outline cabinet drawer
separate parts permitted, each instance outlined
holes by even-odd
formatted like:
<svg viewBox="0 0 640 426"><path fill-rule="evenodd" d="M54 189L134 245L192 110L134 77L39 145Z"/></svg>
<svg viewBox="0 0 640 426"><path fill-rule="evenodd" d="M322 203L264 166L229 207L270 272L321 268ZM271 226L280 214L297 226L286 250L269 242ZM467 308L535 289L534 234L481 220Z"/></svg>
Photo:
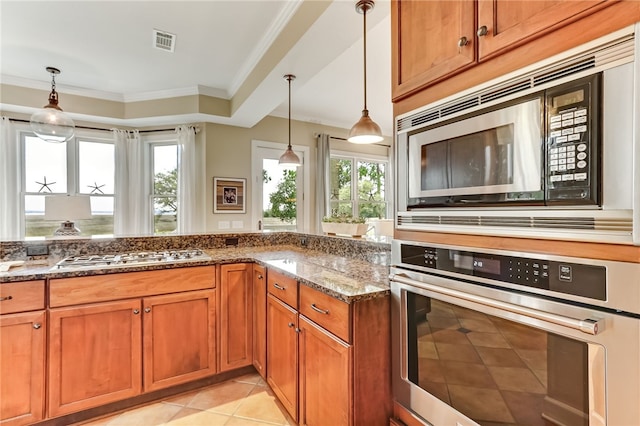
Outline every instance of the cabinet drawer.
<svg viewBox="0 0 640 426"><path fill-rule="evenodd" d="M29 281L0 284L0 314L4 314L44 309L45 305L45 291L44 280L38 280L36 281Z"/></svg>
<svg viewBox="0 0 640 426"><path fill-rule="evenodd" d="M350 335L350 329L349 306L348 304L305 285L300 286L300 306L299 310L301 314L310 319L325 329L349 343L351 342Z"/></svg>
<svg viewBox="0 0 640 426"><path fill-rule="evenodd" d="M215 266L200 266L150 271L134 272L67 278L51 279L50 284L50 307L56 307L123 299L211 288L215 288Z"/></svg>
<svg viewBox="0 0 640 426"><path fill-rule="evenodd" d="M297 309L298 291L298 284L296 279L288 277L270 268L267 275L268 288L268 292L285 303L294 308Z"/></svg>

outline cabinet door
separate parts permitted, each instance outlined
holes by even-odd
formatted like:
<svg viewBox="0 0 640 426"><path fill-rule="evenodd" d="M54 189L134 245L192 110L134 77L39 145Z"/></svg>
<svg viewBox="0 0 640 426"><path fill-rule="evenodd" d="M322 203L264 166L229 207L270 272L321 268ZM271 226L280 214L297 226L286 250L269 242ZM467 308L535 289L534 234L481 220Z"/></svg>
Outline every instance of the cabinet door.
<svg viewBox="0 0 640 426"><path fill-rule="evenodd" d="M150 391L159 389L211 375L216 374L215 353L215 290L211 289L144 298L143 303L144 310L143 325L144 357L144 391Z"/></svg>
<svg viewBox="0 0 640 426"><path fill-rule="evenodd" d="M444 77L473 65L476 61L475 36L475 0L428 1L418 0L394 0L392 4L391 14L392 18L392 98L396 100ZM467 44L459 43L464 36Z"/></svg>
<svg viewBox="0 0 640 426"><path fill-rule="evenodd" d="M486 34L479 37L478 41L479 53L479 59L482 60L497 53L517 46L599 10L616 2L614 1L597 0L579 1L553 0L528 0L524 1L502 0L478 0L478 28L486 27Z"/></svg>
<svg viewBox="0 0 640 426"><path fill-rule="evenodd" d="M140 299L56 309L50 310L49 377L49 416L53 417L108 403L136 395L141 392L141 328Z"/></svg>
<svg viewBox="0 0 640 426"><path fill-rule="evenodd" d="M266 380L266 322L266 296L267 292L266 287L266 268L255 263L253 266L253 365L261 376Z"/></svg>
<svg viewBox="0 0 640 426"><path fill-rule="evenodd" d="M298 363L297 312L270 294L267 297L267 381L294 421L297 421L297 402L298 386L297 375Z"/></svg>
<svg viewBox="0 0 640 426"><path fill-rule="evenodd" d="M44 404L45 344L46 340L45 311L0 316L0 423L4 425L16 426L30 424L43 419L44 415Z"/></svg>
<svg viewBox="0 0 640 426"><path fill-rule="evenodd" d="M247 263L222 265L220 268L221 272L218 315L219 325L219 346L220 350L219 363L219 371L221 372L245 366L251 365L253 360L252 349L252 305L253 301L252 264Z"/></svg>
<svg viewBox="0 0 640 426"><path fill-rule="evenodd" d="M352 394L351 347L347 344L301 315L299 320L300 328L299 338L300 362L299 370L300 392L300 424L312 426L317 425L349 425L353 423L350 413L350 409L352 405Z"/></svg>

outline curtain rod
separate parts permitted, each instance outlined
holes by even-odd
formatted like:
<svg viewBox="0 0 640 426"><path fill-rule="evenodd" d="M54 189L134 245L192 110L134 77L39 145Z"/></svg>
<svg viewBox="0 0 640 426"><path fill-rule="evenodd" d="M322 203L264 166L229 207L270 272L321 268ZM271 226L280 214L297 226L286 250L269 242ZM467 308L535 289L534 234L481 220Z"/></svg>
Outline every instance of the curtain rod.
<svg viewBox="0 0 640 426"><path fill-rule="evenodd" d="M82 126L78 125L80 126L75 126L76 128L89 130L106 131L110 131L114 128L103 128L86 126ZM175 131L175 128L167 128L165 129L160 129L138 130L140 133L160 132L167 131ZM9 118L10 121L20 122L27 123L31 121L23 119ZM194 126L194 131L196 134L199 133L199 128Z"/></svg>

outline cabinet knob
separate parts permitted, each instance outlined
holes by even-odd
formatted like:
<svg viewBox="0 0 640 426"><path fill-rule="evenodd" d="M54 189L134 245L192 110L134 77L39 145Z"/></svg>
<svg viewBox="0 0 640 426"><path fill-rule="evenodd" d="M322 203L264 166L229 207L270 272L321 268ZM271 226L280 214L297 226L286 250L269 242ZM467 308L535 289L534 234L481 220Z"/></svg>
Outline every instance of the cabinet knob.
<svg viewBox="0 0 640 426"><path fill-rule="evenodd" d="M151 312L151 308L150 307L146 307L144 310L145 313L149 313Z"/></svg>
<svg viewBox="0 0 640 426"><path fill-rule="evenodd" d="M34 329L39 329L41 328L41 324L39 323L34 323L33 326Z"/></svg>
<svg viewBox="0 0 640 426"><path fill-rule="evenodd" d="M261 279L259 280L263 279L263 275L261 274L259 274L258 277L258 279Z"/></svg>
<svg viewBox="0 0 640 426"><path fill-rule="evenodd" d="M458 47L462 47L467 45L469 44L469 40L464 36L462 36L458 41L457 45Z"/></svg>
<svg viewBox="0 0 640 426"><path fill-rule="evenodd" d="M136 315L140 313L140 310L138 309L134 309L133 311L133 315L134 314Z"/></svg>
<svg viewBox="0 0 640 426"><path fill-rule="evenodd" d="M289 322L288 324L288 328L289 326L290 328L295 326L295 324L291 322Z"/></svg>
<svg viewBox="0 0 640 426"><path fill-rule="evenodd" d="M482 37L488 34L488 30L487 26L482 25L477 31L477 35L478 37Z"/></svg>
<svg viewBox="0 0 640 426"><path fill-rule="evenodd" d="M4 301L11 300L14 298L10 295L9 296L1 297L0 296L0 301Z"/></svg>

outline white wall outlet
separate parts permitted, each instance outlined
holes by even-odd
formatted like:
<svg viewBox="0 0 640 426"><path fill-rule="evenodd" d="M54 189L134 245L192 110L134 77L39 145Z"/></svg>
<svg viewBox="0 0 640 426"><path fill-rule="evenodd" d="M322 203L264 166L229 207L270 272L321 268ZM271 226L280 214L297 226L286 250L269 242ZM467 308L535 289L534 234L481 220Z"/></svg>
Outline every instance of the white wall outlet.
<svg viewBox="0 0 640 426"><path fill-rule="evenodd" d="M244 224L242 220L234 220L236 221L232 221L232 228L237 229L239 229L244 228Z"/></svg>
<svg viewBox="0 0 640 426"><path fill-rule="evenodd" d="M230 222L228 221L218 221L218 229L229 229L230 227Z"/></svg>

